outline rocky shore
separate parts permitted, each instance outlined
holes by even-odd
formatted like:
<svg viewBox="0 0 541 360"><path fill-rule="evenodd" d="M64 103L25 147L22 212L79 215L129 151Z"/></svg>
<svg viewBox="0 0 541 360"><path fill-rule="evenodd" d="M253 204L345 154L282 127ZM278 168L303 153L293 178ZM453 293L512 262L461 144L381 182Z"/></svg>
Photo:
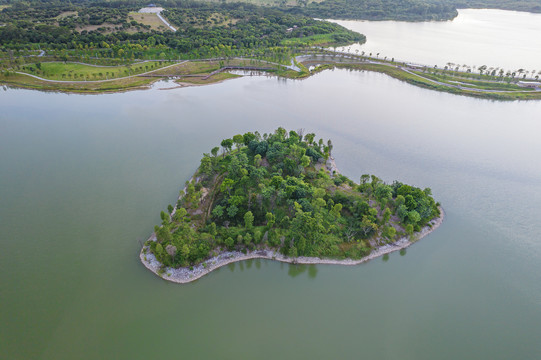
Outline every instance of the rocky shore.
<svg viewBox="0 0 541 360"><path fill-rule="evenodd" d="M429 224L411 237L404 237L391 244L387 244L376 248L367 256L357 260L349 259L340 260L311 257L287 257L274 250L268 249L263 249L245 253L237 251L225 251L192 268L166 268L164 272L160 272L161 264L149 250L146 244L140 252L140 258L145 267L164 279L170 281L177 283L188 283L194 281L215 270L230 263L252 259L267 259L296 264L325 264L348 265L357 265L392 252L403 249L411 245L418 240L426 236L436 229L442 224L444 217L444 211L440 206L440 217L430 221ZM156 241L155 233L148 240Z"/></svg>

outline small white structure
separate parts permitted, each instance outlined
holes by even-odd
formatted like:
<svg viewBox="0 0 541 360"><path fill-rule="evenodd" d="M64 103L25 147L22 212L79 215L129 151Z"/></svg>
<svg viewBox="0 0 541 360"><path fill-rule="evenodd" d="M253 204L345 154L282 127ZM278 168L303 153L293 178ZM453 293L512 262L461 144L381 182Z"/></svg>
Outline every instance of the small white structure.
<svg viewBox="0 0 541 360"><path fill-rule="evenodd" d="M517 84L518 86L528 88L537 88L541 87L541 82L523 81L519 81Z"/></svg>

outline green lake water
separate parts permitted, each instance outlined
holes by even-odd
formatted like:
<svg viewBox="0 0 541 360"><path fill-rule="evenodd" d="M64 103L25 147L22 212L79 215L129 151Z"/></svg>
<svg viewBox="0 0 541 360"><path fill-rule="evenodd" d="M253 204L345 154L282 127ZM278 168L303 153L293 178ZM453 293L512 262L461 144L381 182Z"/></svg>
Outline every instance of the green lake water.
<svg viewBox="0 0 541 360"><path fill-rule="evenodd" d="M541 141L541 102L497 102L468 98L416 88L380 74L337 70L323 72L302 82L260 77L238 79L211 86L160 91L174 85L162 83L152 90L86 96L8 89L0 92L0 359L289 359L535 359L541 357ZM405 251L353 267L325 265L300 267L271 261L249 261L227 266L189 285L168 283L145 269L138 259L139 249L159 220L159 212L175 201L178 193L198 165L201 155L227 137L247 131L272 131L278 126L309 131L333 140L336 163L343 173L356 180L365 172L431 189L448 214L441 228Z"/></svg>

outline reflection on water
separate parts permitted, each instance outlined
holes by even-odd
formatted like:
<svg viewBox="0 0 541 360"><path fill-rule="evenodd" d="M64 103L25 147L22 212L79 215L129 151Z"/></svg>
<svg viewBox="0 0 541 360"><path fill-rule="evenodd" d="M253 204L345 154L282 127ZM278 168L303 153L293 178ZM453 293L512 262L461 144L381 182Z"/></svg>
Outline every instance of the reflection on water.
<svg viewBox="0 0 541 360"><path fill-rule="evenodd" d="M312 279L315 279L317 275L318 271L317 265L311 264L310 265L306 264L289 264L288 269L288 276L294 278L306 272L308 272L308 277Z"/></svg>
<svg viewBox="0 0 541 360"><path fill-rule="evenodd" d="M266 262L266 265L273 264L279 264L280 271L287 271L288 277L295 278L302 274L306 273L308 278L315 279L318 273L318 268L317 264L292 264L284 262L280 262L275 260L261 259L257 258L230 263L226 265L230 272L234 272L238 271L242 272L246 269L253 269L251 271L260 270L262 266L262 262ZM256 265L253 267L254 263Z"/></svg>

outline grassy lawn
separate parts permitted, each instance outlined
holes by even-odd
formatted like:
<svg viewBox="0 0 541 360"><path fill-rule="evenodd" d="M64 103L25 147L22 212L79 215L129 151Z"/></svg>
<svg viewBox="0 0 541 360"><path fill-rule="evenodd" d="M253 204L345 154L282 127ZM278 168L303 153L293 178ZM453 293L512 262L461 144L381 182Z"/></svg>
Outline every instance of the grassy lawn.
<svg viewBox="0 0 541 360"><path fill-rule="evenodd" d="M161 67L158 62L148 62L126 66L107 67L105 66L94 66L75 63L51 62L41 63L40 68L35 64L28 64L23 66L21 71L47 79L53 80L76 81L99 80L103 80L124 77L131 75L143 73L169 65L174 64L163 60Z"/></svg>
<svg viewBox="0 0 541 360"><path fill-rule="evenodd" d="M152 30L163 31L172 31L158 18L157 14L151 13L142 13L132 12L128 14L128 21L134 20L139 23L150 26Z"/></svg>
<svg viewBox="0 0 541 360"><path fill-rule="evenodd" d="M21 87L49 91L61 91L81 93L91 93L114 92L139 88L147 86L157 79L137 77L122 79L106 82L82 82L60 83L56 83L39 80L31 77L19 74L13 74L7 77L0 73L0 83Z"/></svg>

